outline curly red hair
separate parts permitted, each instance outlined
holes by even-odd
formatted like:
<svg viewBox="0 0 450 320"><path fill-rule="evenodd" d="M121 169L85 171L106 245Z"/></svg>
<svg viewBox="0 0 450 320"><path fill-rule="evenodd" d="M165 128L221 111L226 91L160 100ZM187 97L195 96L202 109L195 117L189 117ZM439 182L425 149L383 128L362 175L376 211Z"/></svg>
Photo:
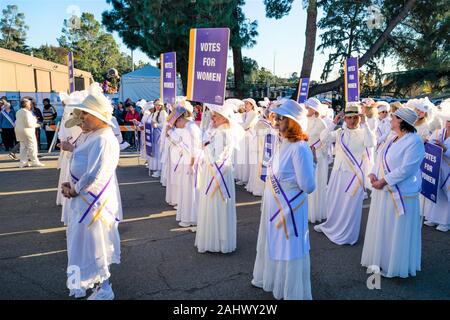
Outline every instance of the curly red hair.
<svg viewBox="0 0 450 320"><path fill-rule="evenodd" d="M303 141L308 141L308 135L304 132L299 124L295 121L287 117L288 121L288 127L284 135L284 137L289 140L288 141L292 142Z"/></svg>

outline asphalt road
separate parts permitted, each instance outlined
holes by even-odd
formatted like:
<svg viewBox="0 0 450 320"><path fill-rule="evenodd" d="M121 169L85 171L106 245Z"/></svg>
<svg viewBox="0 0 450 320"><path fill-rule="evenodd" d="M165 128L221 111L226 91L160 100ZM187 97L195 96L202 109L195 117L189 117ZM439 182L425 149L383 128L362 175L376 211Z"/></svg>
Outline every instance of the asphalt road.
<svg viewBox="0 0 450 320"><path fill-rule="evenodd" d="M237 186L237 250L230 254L198 253L194 245L195 234L180 228L175 220L175 211L165 203L165 189L153 178L149 177L143 165L138 165L136 156L123 154L118 172L125 221L120 225L122 260L121 264L112 266L111 282L117 299L273 299L271 294L252 286L250 282L253 268L260 215L260 198L248 194L242 186ZM4 153L0 159L0 299L69 299L65 273L67 261L65 231L60 221L61 209L55 205L56 189L59 173L56 167L56 156L43 157L46 168L17 169L18 162L9 161ZM450 232L442 233L430 227L423 226L422 269L416 277L404 279L381 279L381 290L368 290L366 283L368 275L360 262L369 204L367 199L364 204L363 219L359 242L353 246L336 246L323 235L314 232L310 224L312 293L314 299L450 299Z"/></svg>

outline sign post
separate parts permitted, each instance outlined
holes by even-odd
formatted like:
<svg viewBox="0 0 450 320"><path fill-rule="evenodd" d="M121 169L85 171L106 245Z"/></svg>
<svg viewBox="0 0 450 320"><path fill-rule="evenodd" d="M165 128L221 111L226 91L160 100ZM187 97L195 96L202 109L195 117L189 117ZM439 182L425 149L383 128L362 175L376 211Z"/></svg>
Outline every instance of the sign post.
<svg viewBox="0 0 450 320"><path fill-rule="evenodd" d="M162 53L160 59L161 68L160 85L160 97L162 102L171 104L173 106L175 105L176 95L176 52L169 52L167 53Z"/></svg>
<svg viewBox="0 0 450 320"><path fill-rule="evenodd" d="M441 147L435 145L427 142L425 145L425 157L421 165L422 187L421 194L428 199L436 203L439 185L440 169L443 151Z"/></svg>
<svg viewBox="0 0 450 320"><path fill-rule="evenodd" d="M70 52L68 54L68 65L69 83L69 92L71 93L75 91L74 71L73 58L73 54L74 53Z"/></svg>
<svg viewBox="0 0 450 320"><path fill-rule="evenodd" d="M297 98L297 102L299 103L303 103L308 99L309 85L310 78L300 78L299 83L298 93Z"/></svg>
<svg viewBox="0 0 450 320"><path fill-rule="evenodd" d="M359 79L358 72L359 68L358 57L350 57L346 59L344 67L345 81L345 96L346 102L359 102L360 94L359 83Z"/></svg>
<svg viewBox="0 0 450 320"><path fill-rule="evenodd" d="M227 28L204 28L200 29L190 29L189 59L187 93L187 99L193 101L222 105L225 99L225 92L227 69L227 60L229 44L230 30Z"/></svg>

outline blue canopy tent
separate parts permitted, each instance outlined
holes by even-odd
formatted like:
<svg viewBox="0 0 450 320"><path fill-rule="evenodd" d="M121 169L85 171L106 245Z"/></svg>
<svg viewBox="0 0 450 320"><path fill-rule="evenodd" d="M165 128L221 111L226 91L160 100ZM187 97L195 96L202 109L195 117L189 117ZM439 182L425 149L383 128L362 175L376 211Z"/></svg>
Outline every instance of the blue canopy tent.
<svg viewBox="0 0 450 320"><path fill-rule="evenodd" d="M125 101L128 97L135 101L142 99L149 101L160 98L160 68L148 65L135 71L122 75L120 85L120 92L119 97L120 101ZM183 95L181 78L177 75L177 95L179 96Z"/></svg>

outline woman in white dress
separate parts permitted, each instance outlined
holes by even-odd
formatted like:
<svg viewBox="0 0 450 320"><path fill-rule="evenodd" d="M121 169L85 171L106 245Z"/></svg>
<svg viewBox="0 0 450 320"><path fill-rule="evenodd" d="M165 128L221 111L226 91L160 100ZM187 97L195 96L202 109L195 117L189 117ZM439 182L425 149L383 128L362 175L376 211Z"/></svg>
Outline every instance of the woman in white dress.
<svg viewBox="0 0 450 320"><path fill-rule="evenodd" d="M421 137L424 142L428 139L431 133L430 124L431 120L430 115L431 112L430 107L423 99L411 99L406 103L406 107L413 109L416 113L418 118L415 124L415 129L417 130L417 134Z"/></svg>
<svg viewBox="0 0 450 320"><path fill-rule="evenodd" d="M243 119L241 125L245 132L245 138L242 142L241 148L238 150L237 159L237 165L239 165L241 169L241 175L240 180L236 183L239 185L247 184L249 182L250 174L251 168L250 170L251 165L256 166L256 160L253 155L255 151L253 146L250 145L254 142L254 127L258 120L258 115L256 102L252 98L248 98L243 100L245 104L245 111L242 115ZM249 158L252 153L252 159ZM249 162L252 160L253 163Z"/></svg>
<svg viewBox="0 0 450 320"><path fill-rule="evenodd" d="M160 178L162 168L161 157L161 151L160 140L162 131L168 115L166 111L164 110L164 106L162 102L158 100L158 101L154 102L155 110L152 117L152 122L153 128L152 132L153 146L152 150L153 154L150 158L149 167L149 175L150 171L154 171L152 177L156 178Z"/></svg>
<svg viewBox="0 0 450 320"><path fill-rule="evenodd" d="M316 98L310 98L305 101L305 106L308 112L307 114L308 120L307 133L309 137L308 143L314 155L316 165L315 178L316 187L315 191L308 195L308 217L310 222L313 223L320 222L326 219L326 192L328 177L328 144L321 141L320 136L321 132L327 128L327 126L323 119L321 118L320 111L324 109L320 101Z"/></svg>
<svg viewBox="0 0 450 320"><path fill-rule="evenodd" d="M334 131L333 127L328 128L322 132L320 136L322 141L329 143L336 142L336 155L327 190L326 210L327 212L327 221L314 227L315 231L322 232L334 243L340 245L348 244L353 245L358 241L360 231L361 219L365 185L371 164L367 156L366 148L374 147L376 143L375 135L365 123L365 117L361 112L360 104L347 104L345 111L345 122L346 126ZM336 116L334 123L338 123L342 115L340 114Z"/></svg>
<svg viewBox="0 0 450 320"><path fill-rule="evenodd" d="M212 129L209 135L209 140L204 143L203 152L203 159L201 163L200 181L197 229L195 241L195 245L201 254L207 251L227 253L233 252L236 248L236 219L235 188L232 162L233 158L233 151L244 136L244 131L235 121L234 116L233 105L226 102L223 106L209 105L212 118Z"/></svg>
<svg viewBox="0 0 450 320"><path fill-rule="evenodd" d="M72 118L73 108L67 105L81 103L88 94L87 90L85 91L76 91L69 95L65 93L60 93L60 98L64 107L64 109L58 133L58 137L61 143L66 142L73 144L81 134L81 129L75 122L72 126L72 120L68 127L65 123ZM63 206L66 198L62 196L61 189L61 184L69 180L70 176L69 170L70 166L70 160L72 156L72 153L66 150L61 149L58 161L57 167L60 171L59 180L57 190L56 204ZM66 225L63 216L62 222Z"/></svg>
<svg viewBox="0 0 450 320"><path fill-rule="evenodd" d="M376 156L377 156L379 148L381 147L388 138L392 132L390 123L391 119L389 115L390 109L390 104L384 101L379 101L375 104L378 110L379 120L379 124L376 130L377 146L375 150Z"/></svg>
<svg viewBox="0 0 450 320"><path fill-rule="evenodd" d="M16 114L16 120L14 129L17 141L19 141L20 145L20 168L31 166L36 167L40 167L45 166L38 159L38 148L37 141L35 133L36 128L38 128L41 126L37 122L36 118L31 111L32 107L32 101L24 98L20 104L21 108Z"/></svg>
<svg viewBox="0 0 450 320"><path fill-rule="evenodd" d="M396 135L385 144L380 152L372 172L369 176L373 189L372 199L368 219L361 262L363 266L370 268L370 272L380 272L383 277L402 277L415 276L421 267L421 226L419 194L421 187L421 176L420 167L425 154L424 146L420 137L415 131L414 124L417 118L416 112L409 108L400 108L392 115L391 126Z"/></svg>
<svg viewBox="0 0 450 320"><path fill-rule="evenodd" d="M429 199L425 199L423 214L426 218L425 225L432 227L436 227L437 231L446 232L450 229L450 207L449 203L450 195L450 118L450 113L447 109L440 117L445 125L443 129L435 131L430 138L429 142L441 146L443 149L443 156L441 161L439 185L436 204Z"/></svg>
<svg viewBox="0 0 450 320"><path fill-rule="evenodd" d="M98 285L88 299L93 300L111 300L115 297L109 282L110 274L109 265L120 263L120 238L118 230L118 222L122 220L122 209L119 189L116 174L116 168L118 164L120 155L119 144L111 128L112 107L108 99L102 94L93 92L79 105L73 105L75 110L80 110L81 128L87 135L84 142L74 150L70 168L71 182L62 183L62 194L69 199L63 209L68 210L67 249L68 256L67 283L70 290L70 295L81 297L85 296L86 290Z"/></svg>
<svg viewBox="0 0 450 320"><path fill-rule="evenodd" d="M308 137L302 129L306 123L306 110L293 100L289 100L273 110L276 115L276 125L279 129L282 141L278 150L276 151L269 167L262 207L262 211L258 236L257 253L253 273L252 285L273 293L275 299L296 300L311 300L310 261L309 252L310 248L308 226L308 195L315 190L315 184L313 154L307 142Z"/></svg>
<svg viewBox="0 0 450 320"><path fill-rule="evenodd" d="M180 183L180 187L178 194L178 201L176 219L181 227L188 227L197 225L197 210L196 205L198 201L198 183L196 182L197 174L196 165L201 149L201 131L197 124L190 118L192 107L189 102L185 102L184 107L180 106L176 108L175 112L169 124L170 126L174 126L179 130L179 134L181 139L177 141L179 147L181 151L181 162L178 163L177 173L179 169Z"/></svg>
<svg viewBox="0 0 450 320"><path fill-rule="evenodd" d="M274 128L275 123L274 119L276 115L271 111L272 107L267 107L264 112L263 117L257 122L255 129L257 140L257 161L258 165L254 168L255 172L251 175L252 179L249 183L252 187L252 194L256 196L262 196L264 193L266 172L267 170L267 161L272 157L276 147L278 138L278 130Z"/></svg>

